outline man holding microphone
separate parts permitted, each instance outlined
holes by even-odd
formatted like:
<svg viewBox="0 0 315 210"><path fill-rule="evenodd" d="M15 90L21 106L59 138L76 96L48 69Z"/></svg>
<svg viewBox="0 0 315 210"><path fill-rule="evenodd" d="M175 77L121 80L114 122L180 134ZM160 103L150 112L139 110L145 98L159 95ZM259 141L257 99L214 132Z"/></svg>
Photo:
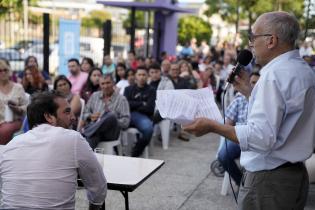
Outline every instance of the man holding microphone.
<svg viewBox="0 0 315 210"><path fill-rule="evenodd" d="M304 209L308 192L308 175L303 162L310 157L314 149L315 129L315 74L299 55L298 50L294 50L296 41L300 30L298 22L294 16L285 12L270 12L262 15L258 18L252 28L252 32L249 34L250 46L256 59L256 63L262 66L260 80L252 90L248 81L248 75L243 71L235 78L234 87L249 99L248 116L247 124L234 126L224 125L212 120L204 118L196 119L191 125L183 126L185 130L199 136L212 132L219 134L239 144L241 149L241 164L246 170L242 178L238 199L238 208L244 210L267 209Z"/></svg>

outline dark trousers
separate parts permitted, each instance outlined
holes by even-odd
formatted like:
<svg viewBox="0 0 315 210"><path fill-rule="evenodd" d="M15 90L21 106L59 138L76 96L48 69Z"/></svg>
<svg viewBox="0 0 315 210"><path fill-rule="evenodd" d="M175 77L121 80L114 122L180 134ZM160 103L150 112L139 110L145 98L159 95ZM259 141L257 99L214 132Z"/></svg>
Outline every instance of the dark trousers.
<svg viewBox="0 0 315 210"><path fill-rule="evenodd" d="M219 152L218 157L218 159L222 165L226 172L227 171L229 173L237 185L239 186L241 181L242 176L242 172L241 171L237 165L234 160L240 157L241 150L240 149L239 145L231 141L227 140L226 145L224 142L224 144ZM227 148L226 146L227 144Z"/></svg>
<svg viewBox="0 0 315 210"><path fill-rule="evenodd" d="M135 145L132 150L132 155L133 157L137 157L141 155L143 152L145 148L150 142L153 132L153 124L150 118L147 116L138 112L132 112L131 115L131 119L130 126L133 127L137 128L140 131L141 135L138 139Z"/></svg>
<svg viewBox="0 0 315 210"><path fill-rule="evenodd" d="M303 163L299 163L289 166L285 166L274 169L255 172L245 172L242 178L241 184L238 196L238 209L241 210L303 210L306 203L309 184L307 171Z"/></svg>
<svg viewBox="0 0 315 210"><path fill-rule="evenodd" d="M110 141L117 140L120 134L120 128L116 117L113 113L109 113L104 116L102 116L102 121L97 127L95 130L94 135L93 133L90 137L86 137L89 144L93 150L96 148L98 143L102 141Z"/></svg>

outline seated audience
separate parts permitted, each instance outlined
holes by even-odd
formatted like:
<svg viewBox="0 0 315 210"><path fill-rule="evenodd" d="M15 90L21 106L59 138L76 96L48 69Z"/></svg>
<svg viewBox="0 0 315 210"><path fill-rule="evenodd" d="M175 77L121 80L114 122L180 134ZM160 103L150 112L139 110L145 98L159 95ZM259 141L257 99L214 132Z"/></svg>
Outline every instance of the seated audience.
<svg viewBox="0 0 315 210"><path fill-rule="evenodd" d="M182 77L188 80L190 85L189 89L194 89L201 88L202 86L202 82L198 73L194 70L192 68L191 64L184 60L183 60L179 62L180 77Z"/></svg>
<svg viewBox="0 0 315 210"><path fill-rule="evenodd" d="M128 70L127 71L127 78L129 86L136 84L135 83L135 74L134 70L130 69Z"/></svg>
<svg viewBox="0 0 315 210"><path fill-rule="evenodd" d="M102 72L101 69L97 68L94 67L89 73L88 78L82 89L80 94L82 99L84 99L86 103L92 94L100 89L99 81L102 76Z"/></svg>
<svg viewBox="0 0 315 210"><path fill-rule="evenodd" d="M124 93L124 91L127 86L129 86L129 81L128 83L127 77L126 66L124 64L118 63L116 69L116 86L119 90L119 92L122 96Z"/></svg>
<svg viewBox="0 0 315 210"><path fill-rule="evenodd" d="M161 73L161 68L159 64L157 63L153 63L149 68L149 73L151 81L150 80L150 85L156 92L157 94L157 90L167 90L174 89L174 86L171 80L166 76L162 76ZM153 123L155 124L159 122L164 119L160 116L160 115L158 110L155 110L153 118Z"/></svg>
<svg viewBox="0 0 315 210"><path fill-rule="evenodd" d="M152 116L154 112L155 105L156 93L152 87L147 84L148 74L146 67L138 67L136 74L136 81L135 85L127 86L124 93L129 103L131 113L131 117L130 126L137 128L141 132L141 136L136 143L132 151L132 156L136 157L140 156L143 152L145 148L149 143L151 139L153 132L153 127Z"/></svg>
<svg viewBox="0 0 315 210"><path fill-rule="evenodd" d="M10 81L10 68L4 60L0 60L0 144L5 144L11 140L14 133L21 129L22 121L25 113L28 100L25 94L23 87L19 84ZM9 112L13 112L11 119L10 119L5 115Z"/></svg>
<svg viewBox="0 0 315 210"><path fill-rule="evenodd" d="M173 83L175 89L190 89L190 85L188 80L186 78L180 77L180 73L179 66L177 63L172 63L171 66L169 74L170 78Z"/></svg>
<svg viewBox="0 0 315 210"><path fill-rule="evenodd" d="M83 116L84 124L85 125L82 133L86 136L91 148L95 148L100 141L110 141L117 140L121 131L119 130L128 128L130 120L130 115L129 106L128 102L125 97L119 94L114 88L115 84L111 74L107 74L100 78L100 86L101 90L94 93L90 98L85 108Z"/></svg>
<svg viewBox="0 0 315 210"><path fill-rule="evenodd" d="M35 56L28 56L25 60L24 64L24 68L34 66L38 69L39 69L39 67L37 59ZM40 71L42 75L45 80L45 81L48 85L52 84L52 81L49 75L48 71ZM22 83L22 79L24 75L24 71L23 71L18 74L17 82Z"/></svg>
<svg viewBox="0 0 315 210"><path fill-rule="evenodd" d="M81 62L81 71L84 72L89 73L94 67L94 63L92 59L88 57L84 57Z"/></svg>
<svg viewBox="0 0 315 210"><path fill-rule="evenodd" d="M68 61L68 67L70 75L66 78L68 78L72 85L71 91L73 94L77 94L79 95L82 89L84 84L86 83L88 76L89 75L85 72L81 72L80 65L78 60L74 58L73 58L69 60Z"/></svg>
<svg viewBox="0 0 315 210"><path fill-rule="evenodd" d="M110 55L105 55L103 60L103 64L102 69L103 74L112 74L113 78L115 78L115 64L113 63L111 57L110 59Z"/></svg>
<svg viewBox="0 0 315 210"><path fill-rule="evenodd" d="M232 141L227 140L226 144L224 143L220 150L218 155L218 159L222 165L225 170L230 174L232 178L235 182L237 186L240 186L242 175L241 171L235 162L235 159L239 158L241 153L240 146ZM226 111L226 124L234 126L237 124L246 124L247 120L248 100L243 94L237 93L234 99L228 107ZM250 77L250 83L253 88L260 77L259 73L252 73Z"/></svg>
<svg viewBox="0 0 315 210"><path fill-rule="evenodd" d="M72 117L70 105L64 97L55 91L35 94L30 104L27 108L27 116L31 130L24 134L21 134L12 139L3 149L0 155L0 179L2 184L1 191L2 197L0 207L2 209L75 209L75 195L77 187L77 177L80 176L87 192L87 196L91 206L100 208L105 199L107 189L107 185L102 166L98 162L97 158L83 137L78 132L68 129L71 125Z"/></svg>
<svg viewBox="0 0 315 210"><path fill-rule="evenodd" d="M43 77L36 66L27 66L24 71L24 75L22 80L22 84L24 88L25 92L31 95L36 92L42 92L48 90L48 86Z"/></svg>
<svg viewBox="0 0 315 210"><path fill-rule="evenodd" d="M57 76L54 82L54 84L53 89L61 93L67 100L70 105L72 113L77 117L79 117L81 109L80 96L76 94L73 94L71 91L72 84L71 83L67 78L67 77L63 75L58 75L60 76Z"/></svg>

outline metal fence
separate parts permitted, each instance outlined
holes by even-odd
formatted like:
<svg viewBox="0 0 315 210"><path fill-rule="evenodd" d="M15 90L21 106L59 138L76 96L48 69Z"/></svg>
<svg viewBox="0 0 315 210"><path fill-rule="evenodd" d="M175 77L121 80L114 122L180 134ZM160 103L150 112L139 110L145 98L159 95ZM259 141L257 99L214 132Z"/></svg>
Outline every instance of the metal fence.
<svg viewBox="0 0 315 210"><path fill-rule="evenodd" d="M11 67L13 71L24 71L24 59L31 55L36 56L41 70L49 71L50 74L57 74L59 63L58 41L59 31L59 18L68 18L66 17L56 17L53 15L48 16L49 20L44 21L44 14L32 15L25 21L22 15L15 12L10 12L0 17L0 57L9 60ZM81 26L80 43L80 60L84 57L88 57L92 58L95 64L100 67L103 63L103 58L104 54L110 54L112 58L117 59L120 57L127 59L127 53L130 49L129 44L130 37L123 28L120 22L114 22L110 24L110 28L106 28L106 24L104 22L104 28L88 28ZM44 52L47 43L48 43L48 52L47 59L45 59ZM49 42L44 42L44 28L46 28L47 38ZM45 68L45 63L49 62L49 65Z"/></svg>

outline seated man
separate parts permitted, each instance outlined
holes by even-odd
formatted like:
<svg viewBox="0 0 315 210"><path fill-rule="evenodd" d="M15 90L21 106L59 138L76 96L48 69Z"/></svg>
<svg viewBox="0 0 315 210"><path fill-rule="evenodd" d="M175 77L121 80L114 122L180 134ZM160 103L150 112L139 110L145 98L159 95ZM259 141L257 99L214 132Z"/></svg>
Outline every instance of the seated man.
<svg viewBox="0 0 315 210"><path fill-rule="evenodd" d="M169 78L170 77L161 75L161 68L159 64L158 63L154 63L149 67L150 83L149 85L156 91L159 90L170 90L174 89L174 86L172 82ZM155 110L153 118L153 123L155 124L159 123L163 119L160 115L158 110Z"/></svg>
<svg viewBox="0 0 315 210"><path fill-rule="evenodd" d="M131 113L131 119L130 126L137 128L141 133L143 137L139 138L132 152L132 156L136 157L140 156L145 148L149 143L151 139L153 132L153 124L151 119L154 111L155 105L156 93L154 89L147 84L148 74L146 67L138 67L136 74L136 84L131 86L126 87L124 94L129 102Z"/></svg>
<svg viewBox="0 0 315 210"><path fill-rule="evenodd" d="M100 141L110 141L117 140L121 131L119 130L128 128L130 120L130 116L129 105L127 99L123 96L119 94L119 92L114 90L115 83L111 74L107 74L101 77L99 82L101 90L94 93L90 98L85 108L83 116L84 124L88 124L84 128L83 134L86 136L91 148L95 148Z"/></svg>
<svg viewBox="0 0 315 210"><path fill-rule="evenodd" d="M75 209L75 197L78 174L81 178L87 191L87 196L90 203L95 206L99 206L104 202L107 189L107 184L104 176L102 167L98 162L95 155L83 137L77 132L69 129L74 118L71 112L70 106L66 99L58 93L45 92L35 95L27 109L27 116L29 123L30 129L27 133L18 135L3 148L0 157L0 178L2 186L1 189L2 198L0 204L0 209Z"/></svg>
<svg viewBox="0 0 315 210"><path fill-rule="evenodd" d="M225 170L229 173L235 182L237 186L240 186L241 179L242 177L242 173L239 168L236 164L234 160L240 157L241 150L239 145L231 141L227 141L226 144L224 143L220 150L218 155L218 159L222 165ZM234 99L228 107L226 111L226 124L233 125L239 124L243 124L247 122L247 118L248 102L245 96L239 93L237 93ZM250 83L253 88L260 76L259 73L252 73L250 76Z"/></svg>

